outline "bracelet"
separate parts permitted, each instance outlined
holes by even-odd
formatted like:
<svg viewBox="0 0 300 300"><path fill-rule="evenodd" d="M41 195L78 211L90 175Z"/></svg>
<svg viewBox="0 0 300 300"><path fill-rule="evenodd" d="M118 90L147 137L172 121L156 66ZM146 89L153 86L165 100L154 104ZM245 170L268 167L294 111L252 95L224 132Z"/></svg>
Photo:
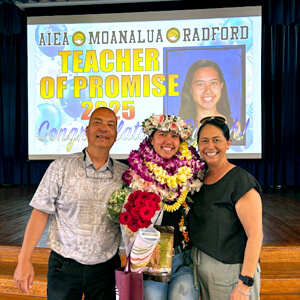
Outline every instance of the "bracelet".
<svg viewBox="0 0 300 300"><path fill-rule="evenodd" d="M239 292L246 296L250 296L251 293L250 292L248 293L242 290L238 285L237 283L236 287Z"/></svg>

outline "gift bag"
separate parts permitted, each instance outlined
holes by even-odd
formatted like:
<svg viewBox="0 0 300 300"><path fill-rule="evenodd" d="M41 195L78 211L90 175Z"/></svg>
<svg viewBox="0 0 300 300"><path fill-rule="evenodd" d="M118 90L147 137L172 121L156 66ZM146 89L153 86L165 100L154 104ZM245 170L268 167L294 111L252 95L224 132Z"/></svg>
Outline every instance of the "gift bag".
<svg viewBox="0 0 300 300"><path fill-rule="evenodd" d="M130 261L129 263L129 258L127 258L125 267L120 268L116 270L115 271L115 277L117 292L118 297L119 295L119 300L143 300L143 275L144 274L140 273L131 272L129 267Z"/></svg>

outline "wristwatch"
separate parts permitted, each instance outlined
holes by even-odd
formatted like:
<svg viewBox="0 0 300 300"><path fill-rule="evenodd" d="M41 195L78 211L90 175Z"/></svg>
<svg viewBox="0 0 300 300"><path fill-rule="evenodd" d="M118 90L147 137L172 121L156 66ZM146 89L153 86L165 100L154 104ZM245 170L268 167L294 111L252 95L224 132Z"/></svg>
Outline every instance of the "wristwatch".
<svg viewBox="0 0 300 300"><path fill-rule="evenodd" d="M254 282L254 278L248 276L244 276L240 274L239 277L239 278L243 283L244 284L250 287L253 286Z"/></svg>

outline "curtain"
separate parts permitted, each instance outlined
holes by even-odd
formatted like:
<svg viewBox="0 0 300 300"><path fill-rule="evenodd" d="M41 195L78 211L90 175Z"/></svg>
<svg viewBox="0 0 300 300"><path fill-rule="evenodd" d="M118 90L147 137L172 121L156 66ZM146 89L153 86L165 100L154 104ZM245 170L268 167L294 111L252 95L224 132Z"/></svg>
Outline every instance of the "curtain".
<svg viewBox="0 0 300 300"><path fill-rule="evenodd" d="M278 0L272 1L264 1L263 10L262 36L263 40L262 57L262 123L263 135L262 139L263 151L263 159L260 161L238 161L237 164L243 167L253 174L263 186L300 186L300 181L299 132L299 111L300 81L298 69L300 71L300 47L299 43L300 39L299 27L300 19L300 5L298 0Z"/></svg>
<svg viewBox="0 0 300 300"><path fill-rule="evenodd" d="M263 158L258 160L232 160L232 162L244 168L254 175L262 186L300 186L299 131L299 94L300 86L299 71L300 67L299 32L300 11L299 0L266 0L261 2L263 11L262 34L262 131ZM26 14L11 3L7 2L0 2L0 139L0 184L38 184L50 162L46 161L27 161L28 154L27 145L27 78L26 45ZM236 6L242 5L237 0ZM243 2L243 7L247 4Z"/></svg>
<svg viewBox="0 0 300 300"><path fill-rule="evenodd" d="M0 5L0 86L0 118L1 122L0 133L0 183L22 183L24 179L24 171L26 174L26 127L27 107L26 92L27 94L26 67L26 43L25 45L26 34L24 25L26 21L24 14L12 4L3 1Z"/></svg>
<svg viewBox="0 0 300 300"><path fill-rule="evenodd" d="M27 136L27 61L26 38L26 14L22 11L10 1L1 1L0 6L0 184L35 184L39 182L49 163L50 162L36 162L28 163Z"/></svg>

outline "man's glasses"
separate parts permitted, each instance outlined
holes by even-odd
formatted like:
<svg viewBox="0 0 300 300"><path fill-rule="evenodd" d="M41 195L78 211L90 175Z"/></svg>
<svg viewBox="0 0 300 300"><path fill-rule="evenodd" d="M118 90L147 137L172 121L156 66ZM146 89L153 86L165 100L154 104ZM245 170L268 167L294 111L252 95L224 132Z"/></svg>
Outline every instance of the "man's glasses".
<svg viewBox="0 0 300 300"><path fill-rule="evenodd" d="M104 180L108 179L112 179L113 177L113 173L110 171L106 170L103 172L98 172L94 171L91 167L85 167L85 172L86 178L93 179Z"/></svg>
<svg viewBox="0 0 300 300"><path fill-rule="evenodd" d="M200 126L204 125L207 122L211 120L215 120L217 123L222 124L226 123L227 125L226 119L222 117L218 116L208 116L210 117L206 117L202 119L201 118L200 125Z"/></svg>

